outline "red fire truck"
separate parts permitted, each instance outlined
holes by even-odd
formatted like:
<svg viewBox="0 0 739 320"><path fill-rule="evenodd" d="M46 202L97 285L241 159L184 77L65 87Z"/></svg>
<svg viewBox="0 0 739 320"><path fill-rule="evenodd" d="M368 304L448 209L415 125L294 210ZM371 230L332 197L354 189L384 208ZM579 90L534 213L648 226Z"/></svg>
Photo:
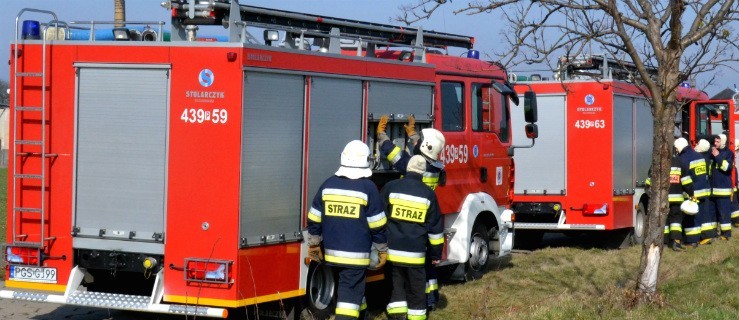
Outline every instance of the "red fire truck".
<svg viewBox="0 0 739 320"><path fill-rule="evenodd" d="M533 148L517 150L516 155L516 169L517 173L513 209L516 215L516 245L523 247L535 247L546 231L573 234L608 231L609 240L620 246L639 242L643 239L648 198L644 188L652 157L653 119L649 103L642 92L629 78L635 70L633 65L596 55L587 57L560 59L560 70L553 79L543 79L538 74L523 78L517 85L530 86L537 94L540 118L538 125L541 136ZM686 105L676 120L676 130L680 130L695 143L696 139L728 129L727 124L717 127L715 122L720 123L718 102L704 101L709 98L701 91L685 87L678 87L678 99ZM519 115L513 114L514 127L523 121ZM525 137L514 133L514 142ZM724 108L723 115L734 108Z"/></svg>
<svg viewBox="0 0 739 320"><path fill-rule="evenodd" d="M306 260L305 226L307 207L320 184L337 169L342 148L351 139L361 139L374 147L375 130L381 114L392 115L388 134L399 143L406 141L402 125L414 114L418 127L435 127L446 134L445 173L437 190L446 228L445 264L455 278L483 273L489 255L509 255L513 244L511 200L513 187L512 135L510 99L518 100L501 65L481 61L472 49L466 58L442 54L444 47L472 48L472 37L241 5L236 2L211 1L190 6L186 1L169 1L162 4L172 12L172 34L162 34L161 23L127 23L128 28L99 29L104 22L62 22L50 11L25 9L17 16L16 29L27 14L49 15L48 22L23 21L23 30L11 47L11 114L12 160L9 166L9 185L6 283L0 297L106 308L223 317L228 309L298 297L313 314L332 313L336 282L329 267ZM227 42L199 41L198 25L225 25L229 33ZM373 174L379 184L400 175L380 163ZM526 96L527 119L532 120L537 108L530 94ZM252 37L253 28L264 34L264 43ZM70 40L81 30L89 40ZM115 41L95 40L110 32ZM529 136L535 137L535 124L528 123ZM383 278L382 273L369 276L370 281Z"/></svg>

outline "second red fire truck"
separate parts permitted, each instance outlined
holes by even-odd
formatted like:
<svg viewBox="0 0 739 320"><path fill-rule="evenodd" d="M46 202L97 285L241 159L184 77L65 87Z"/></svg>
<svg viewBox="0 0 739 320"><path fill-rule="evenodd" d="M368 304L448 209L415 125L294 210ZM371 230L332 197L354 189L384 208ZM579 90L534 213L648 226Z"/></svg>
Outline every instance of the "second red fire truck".
<svg viewBox="0 0 739 320"><path fill-rule="evenodd" d="M648 198L644 188L652 157L653 119L649 102L642 91L629 79L635 70L627 63L596 55L585 57L560 59L560 70L555 79L544 79L538 75L523 78L517 85L529 86L536 92L540 116L538 126L541 135L533 148L516 150L516 182L512 207L516 215L516 245L523 247L535 247L546 232L559 232L568 234L601 233L613 245L622 246L641 242L644 236ZM732 143L734 138L736 115L733 101L710 101L704 92L685 86L677 87L678 100L684 104L674 123L676 134L686 137L694 145L699 139L725 132ZM514 127L525 123L519 115L513 114ZM514 133L514 141L525 138L521 133Z"/></svg>

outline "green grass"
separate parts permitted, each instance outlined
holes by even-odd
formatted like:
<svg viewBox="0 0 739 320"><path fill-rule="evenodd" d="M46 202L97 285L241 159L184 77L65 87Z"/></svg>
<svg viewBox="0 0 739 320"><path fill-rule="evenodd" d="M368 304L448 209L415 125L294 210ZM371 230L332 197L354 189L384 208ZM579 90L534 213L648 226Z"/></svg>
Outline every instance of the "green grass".
<svg viewBox="0 0 739 320"><path fill-rule="evenodd" d="M548 248L535 251L529 254L515 254L510 261L497 266L497 270L489 272L480 280L466 283L443 285L441 289L442 302L437 310L431 313L431 317L438 319L616 319L739 319L739 236L728 242L721 242L682 253L668 251L664 252L660 269L660 288L664 304L642 305L629 308L637 273L641 250L640 246L622 250L612 250L571 248ZM384 319L384 315L375 315L375 319Z"/></svg>
<svg viewBox="0 0 739 320"><path fill-rule="evenodd" d="M7 188L8 186L7 181L7 168L0 168L0 236L2 239L6 239L6 223L7 213L6 215L7 207L7 194L8 196ZM4 253L0 254L3 258L0 259L0 278L4 278L5 274L5 264ZM1 243L6 241L0 241Z"/></svg>

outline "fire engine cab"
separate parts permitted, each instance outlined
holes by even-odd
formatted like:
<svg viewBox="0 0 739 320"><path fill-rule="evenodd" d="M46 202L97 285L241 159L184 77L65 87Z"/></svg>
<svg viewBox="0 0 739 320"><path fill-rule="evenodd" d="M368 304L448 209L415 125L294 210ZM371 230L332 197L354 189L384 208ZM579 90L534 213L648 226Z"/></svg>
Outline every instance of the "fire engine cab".
<svg viewBox="0 0 739 320"><path fill-rule="evenodd" d="M171 33L159 22L127 22L124 27L109 28L113 22L80 21L64 22L51 11L24 9L16 17L16 39L11 46L11 137L13 142L9 172L8 231L4 251L7 264L2 298L153 312L225 317L228 309L296 298L314 315L323 317L334 311L335 281L329 266L306 259L305 228L307 207L320 184L337 169L342 148L349 140L360 139L376 150L374 136L381 114L392 117L387 132L398 145L405 145L403 125L412 114L420 128L435 127L447 137L443 157L446 168L437 191L444 218L446 238L443 265L449 267L454 278L472 278L485 270L489 255L506 256L513 247L513 174L511 117L523 112L508 105L519 100L502 65L479 60L472 37L242 5L235 1L169 1L162 3L172 14ZM226 25L227 41L199 35L199 25ZM374 176L379 184L400 175L379 159ZM536 102L532 93L526 95L526 120L535 119ZM469 50L466 57L444 55L447 46ZM536 124L527 123L530 138L536 138ZM24 20L30 14L48 19L43 22ZM264 34L263 42L252 36L254 29ZM369 280L383 279L381 273L370 275Z"/></svg>
<svg viewBox="0 0 739 320"><path fill-rule="evenodd" d="M577 234L592 232L607 234L610 243L622 246L643 241L648 197L644 188L652 157L653 119L648 99L632 79L636 67L631 64L596 55L577 58L565 57L560 59L558 72L548 80L538 75L522 76L517 86L531 87L536 93L541 121L537 124L541 135L533 148L517 150L516 155L516 182L512 207L516 215L516 246L535 247L546 232ZM682 129L696 143L695 134L703 135L712 132L708 126L708 114L716 115L714 104L709 106L696 101L709 99L702 91L682 86L677 88L678 100L684 104L682 116L676 119L676 130ZM525 123L519 115L513 114L514 127ZM521 133L515 132L514 142L526 139ZM691 108L686 107L691 101L695 101Z"/></svg>

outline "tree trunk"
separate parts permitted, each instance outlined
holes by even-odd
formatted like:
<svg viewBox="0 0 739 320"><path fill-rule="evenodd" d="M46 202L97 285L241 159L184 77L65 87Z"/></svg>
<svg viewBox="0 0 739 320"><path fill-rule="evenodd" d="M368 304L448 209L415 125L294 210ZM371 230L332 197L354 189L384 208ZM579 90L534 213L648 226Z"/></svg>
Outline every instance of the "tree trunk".
<svg viewBox="0 0 739 320"><path fill-rule="evenodd" d="M647 214L646 234L642 250L641 260L636 291L638 299L642 301L654 301L657 291L658 277L661 255L663 248L663 234L666 217L669 211L668 193L669 183L669 173L673 151L674 131L674 122L676 109L673 105L654 101L654 122L653 151L651 175L652 184L649 190L649 202Z"/></svg>
<svg viewBox="0 0 739 320"><path fill-rule="evenodd" d="M121 22L125 21L125 0L114 0L114 21L116 22L115 27L122 27L125 25Z"/></svg>

